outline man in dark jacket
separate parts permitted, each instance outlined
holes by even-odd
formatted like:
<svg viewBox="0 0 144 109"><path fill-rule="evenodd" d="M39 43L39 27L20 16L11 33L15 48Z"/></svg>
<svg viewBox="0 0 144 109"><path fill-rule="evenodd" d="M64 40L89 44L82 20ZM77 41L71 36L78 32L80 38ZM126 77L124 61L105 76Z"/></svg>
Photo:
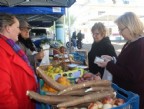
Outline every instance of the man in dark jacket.
<svg viewBox="0 0 144 109"><path fill-rule="evenodd" d="M80 30L77 35L78 40L77 44L80 44L78 45L80 49L81 47L82 49L82 42L81 42L84 37L84 34L81 33L81 30Z"/></svg>

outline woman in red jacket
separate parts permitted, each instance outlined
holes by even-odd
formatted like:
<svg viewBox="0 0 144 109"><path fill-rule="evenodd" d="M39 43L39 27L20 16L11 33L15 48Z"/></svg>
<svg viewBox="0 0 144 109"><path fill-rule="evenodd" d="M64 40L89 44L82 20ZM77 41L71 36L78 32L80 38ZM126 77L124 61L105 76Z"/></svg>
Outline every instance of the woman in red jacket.
<svg viewBox="0 0 144 109"><path fill-rule="evenodd" d="M0 21L0 65L0 109L35 109L35 104L27 95L26 97L26 92L27 90L31 90L36 91L36 79L33 71L25 54L15 42L18 40L18 36L20 32L19 27L19 23L18 19L14 16L9 14L1 14Z"/></svg>

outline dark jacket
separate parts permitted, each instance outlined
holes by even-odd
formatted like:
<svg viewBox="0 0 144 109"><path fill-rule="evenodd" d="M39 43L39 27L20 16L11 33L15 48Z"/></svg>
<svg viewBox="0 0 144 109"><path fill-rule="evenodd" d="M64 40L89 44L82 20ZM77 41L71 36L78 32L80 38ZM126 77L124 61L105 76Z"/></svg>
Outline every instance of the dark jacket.
<svg viewBox="0 0 144 109"><path fill-rule="evenodd" d="M122 88L125 88L123 89L128 90L139 94L140 96L141 108L139 109L144 109L144 84L143 86L144 80L144 37L139 39L138 40L131 43L127 46L127 44L125 45L124 46L122 50L117 59L117 60L116 64L115 64L111 62L108 63L106 69L111 72L113 76L113 82L115 83Z"/></svg>
<svg viewBox="0 0 144 109"><path fill-rule="evenodd" d="M102 76L103 76L104 68L98 67L97 64L94 63L94 60L96 56L100 56L99 57L102 55L106 55L115 56L116 58L116 53L114 48L113 45L112 46L110 39L109 41L109 37L105 37L99 42L94 42L92 45L90 52L88 54L89 70L90 72L94 74L98 73L98 71L101 75Z"/></svg>
<svg viewBox="0 0 144 109"><path fill-rule="evenodd" d="M30 38L26 39L27 40L24 39L20 36L18 37L19 39L17 43L26 54L30 62L30 63L34 70L35 70L35 66L36 62L35 58L36 54L32 54L34 50L35 51L37 52L37 50L33 43L32 42Z"/></svg>
<svg viewBox="0 0 144 109"><path fill-rule="evenodd" d="M83 37L84 39L84 33L83 35L80 31L77 35L78 40L81 41L82 41Z"/></svg>
<svg viewBox="0 0 144 109"><path fill-rule="evenodd" d="M77 35L76 36L76 32L73 32L72 37L72 39L76 39Z"/></svg>

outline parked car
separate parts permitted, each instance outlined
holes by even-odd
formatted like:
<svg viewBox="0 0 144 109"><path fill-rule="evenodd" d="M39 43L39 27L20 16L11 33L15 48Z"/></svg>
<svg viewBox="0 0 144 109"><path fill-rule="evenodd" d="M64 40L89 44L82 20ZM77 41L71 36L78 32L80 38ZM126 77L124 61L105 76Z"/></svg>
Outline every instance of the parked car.
<svg viewBox="0 0 144 109"><path fill-rule="evenodd" d="M42 48L39 46L43 43L49 43L52 39L53 41L53 37L51 35L50 37L46 28L33 28L32 30L31 28L30 35L30 36L33 42L37 48Z"/></svg>

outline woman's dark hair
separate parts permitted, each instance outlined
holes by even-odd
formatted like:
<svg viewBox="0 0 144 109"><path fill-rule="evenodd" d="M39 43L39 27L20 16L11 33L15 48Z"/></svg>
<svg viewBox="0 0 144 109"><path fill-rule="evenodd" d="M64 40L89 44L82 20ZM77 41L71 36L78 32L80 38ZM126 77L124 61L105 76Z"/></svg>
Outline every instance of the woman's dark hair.
<svg viewBox="0 0 144 109"><path fill-rule="evenodd" d="M19 35L18 40L19 38L19 42L23 43L24 45L32 51L36 51L36 50L31 39L29 38L25 39L21 37L23 36Z"/></svg>

